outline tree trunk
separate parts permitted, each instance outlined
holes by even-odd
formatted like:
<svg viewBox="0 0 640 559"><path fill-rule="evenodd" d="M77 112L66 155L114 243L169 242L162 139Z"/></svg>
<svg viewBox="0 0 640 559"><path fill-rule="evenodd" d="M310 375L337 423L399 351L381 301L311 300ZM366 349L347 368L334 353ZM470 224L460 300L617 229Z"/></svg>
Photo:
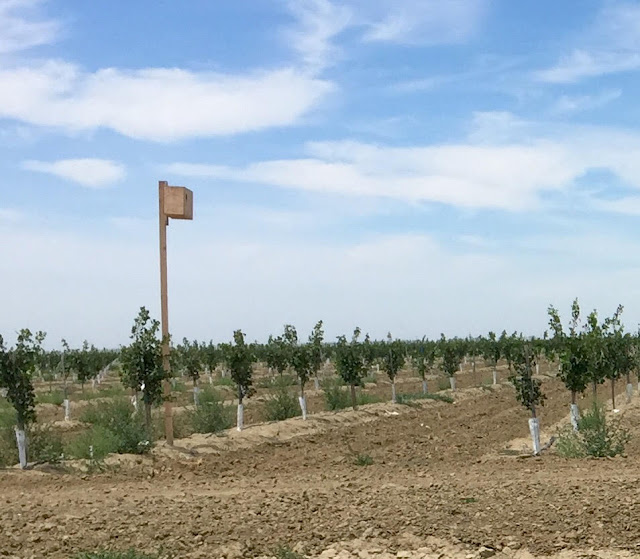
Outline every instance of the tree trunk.
<svg viewBox="0 0 640 559"><path fill-rule="evenodd" d="M145 422L147 430L148 436L151 437L151 417L152 407L150 403L145 402Z"/></svg>
<svg viewBox="0 0 640 559"><path fill-rule="evenodd" d="M456 389L456 382L455 375L454 377L453 375L449 377L450 387L452 391L455 391Z"/></svg>
<svg viewBox="0 0 640 559"><path fill-rule="evenodd" d="M427 394L428 392L428 388L426 379L423 379L422 382L422 390L423 394Z"/></svg>
<svg viewBox="0 0 640 559"><path fill-rule="evenodd" d="M493 381L493 385L497 385L498 381L497 370L495 366L494 366L492 371Z"/></svg>
<svg viewBox="0 0 640 559"><path fill-rule="evenodd" d="M631 403L633 392L633 386L631 382L631 374L628 372L626 375L626 389L627 403Z"/></svg>
<svg viewBox="0 0 640 559"><path fill-rule="evenodd" d="M395 379L393 379L391 389L392 387L392 403L397 403L396 392L396 388Z"/></svg>
<svg viewBox="0 0 640 559"><path fill-rule="evenodd" d="M353 384L350 385L351 399L353 411L357 409L357 405L356 386Z"/></svg>
<svg viewBox="0 0 640 559"><path fill-rule="evenodd" d="M15 427L15 432L18 449L19 458L19 462L21 469L27 469L27 442L24 424L21 424Z"/></svg>
<svg viewBox="0 0 640 559"><path fill-rule="evenodd" d="M594 403L597 402L597 383L594 379L594 381L592 381L592 391L593 401Z"/></svg>
<svg viewBox="0 0 640 559"><path fill-rule="evenodd" d="M615 402L615 379L613 378L611 378L611 387L612 405L612 409L615 410L616 409Z"/></svg>
<svg viewBox="0 0 640 559"><path fill-rule="evenodd" d="M242 431L244 426L244 409L242 401L242 399L240 399L238 404L237 411L237 431Z"/></svg>

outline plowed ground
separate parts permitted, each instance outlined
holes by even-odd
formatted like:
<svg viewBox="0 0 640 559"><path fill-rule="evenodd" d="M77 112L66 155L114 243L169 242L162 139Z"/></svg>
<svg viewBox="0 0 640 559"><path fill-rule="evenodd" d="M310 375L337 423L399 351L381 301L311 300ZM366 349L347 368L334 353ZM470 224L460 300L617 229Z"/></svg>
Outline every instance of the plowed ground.
<svg viewBox="0 0 640 559"><path fill-rule="evenodd" d="M379 404L371 406L369 420L330 421L331 413L317 419L330 425L289 437L282 435L300 418L281 423L278 433L246 445L213 445L216 451L182 458L179 453L158 452L147 459L133 459L116 470L89 475L48 471L0 471L0 557L66 558L81 550L134 548L149 552L163 550L181 558L272 556L274 548L283 544L312 557L396 557L430 557L442 557L430 536L460 547L449 554L459 555L482 546L508 555L524 548L536 555L554 554L566 548L585 556L582 550L634 551L640 544L640 434L636 430L625 457L608 460L566 460L551 451L538 458L502 454L512 440L528 436L527 413L515 400L513 390L506 385L496 388L461 391L455 403L427 402L417 408ZM568 394L555 379L544 382L547 401L540 414L543 428L562 420L568 413ZM635 402L622 413L624 423L633 427L640 415ZM354 463L357 455L370 455L373 464L361 467ZM349 551L337 544L357 540Z"/></svg>

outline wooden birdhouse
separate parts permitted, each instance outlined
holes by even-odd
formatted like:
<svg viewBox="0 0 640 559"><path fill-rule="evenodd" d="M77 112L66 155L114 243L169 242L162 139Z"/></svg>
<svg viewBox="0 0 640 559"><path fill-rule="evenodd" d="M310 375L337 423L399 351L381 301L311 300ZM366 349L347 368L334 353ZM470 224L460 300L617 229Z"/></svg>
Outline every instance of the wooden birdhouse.
<svg viewBox="0 0 640 559"><path fill-rule="evenodd" d="M174 186L164 186L164 212L167 217L175 219L193 220L193 192L186 187Z"/></svg>

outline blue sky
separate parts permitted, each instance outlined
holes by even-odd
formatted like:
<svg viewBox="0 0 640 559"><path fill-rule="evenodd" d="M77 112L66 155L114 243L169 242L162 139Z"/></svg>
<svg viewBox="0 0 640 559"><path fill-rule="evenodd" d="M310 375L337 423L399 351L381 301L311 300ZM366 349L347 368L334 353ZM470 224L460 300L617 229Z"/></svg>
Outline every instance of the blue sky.
<svg viewBox="0 0 640 559"><path fill-rule="evenodd" d="M238 326L259 340L293 322L304 335L323 318L329 338L359 327L379 338L390 332L401 337L478 334L504 329L542 333L549 303L567 312L573 297L607 315L624 303L627 328L635 330L640 317L640 245L636 231L640 205L640 2L604 0L530 1L491 0L287 0L87 2L79 0L0 0L0 269L0 332L7 336L22 327L47 330L52 346L63 336L78 345L84 339L100 345L124 344L137 309L143 304L158 314L157 180L190 187L195 193L195 221L170 223L169 234L171 329L174 336L225 341Z"/></svg>

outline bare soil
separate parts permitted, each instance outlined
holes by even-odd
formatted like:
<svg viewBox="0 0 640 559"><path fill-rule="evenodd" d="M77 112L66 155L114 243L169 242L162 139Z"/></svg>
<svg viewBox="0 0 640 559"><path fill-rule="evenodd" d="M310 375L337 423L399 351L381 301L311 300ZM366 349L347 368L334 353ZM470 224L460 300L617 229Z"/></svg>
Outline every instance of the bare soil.
<svg viewBox="0 0 640 559"><path fill-rule="evenodd" d="M149 457L120 457L103 473L91 475L50 470L0 472L0 557L63 559L81 550L134 548L149 552L163 550L179 558L272 557L277 546L286 546L308 556L326 559L373 558L502 558L527 559L532 556L576 557L632 557L638 552L640 528L640 434L635 426L640 418L640 405L635 401L618 414L634 434L625 457L608 460L567 460L549 451L539 458L513 454L513 448L528 437L527 412L515 400L513 389L505 386L458 390L455 404L428 401L416 407L386 404L363 406L358 412L318 413L305 424L299 419L256 426L238 434L230 431L225 437L195 436L177 443L178 451L160 447ZM559 381L547 378L543 385L548 398L540 414L543 429L567 419L569 397ZM372 465L356 466L357 455L372 457Z"/></svg>

